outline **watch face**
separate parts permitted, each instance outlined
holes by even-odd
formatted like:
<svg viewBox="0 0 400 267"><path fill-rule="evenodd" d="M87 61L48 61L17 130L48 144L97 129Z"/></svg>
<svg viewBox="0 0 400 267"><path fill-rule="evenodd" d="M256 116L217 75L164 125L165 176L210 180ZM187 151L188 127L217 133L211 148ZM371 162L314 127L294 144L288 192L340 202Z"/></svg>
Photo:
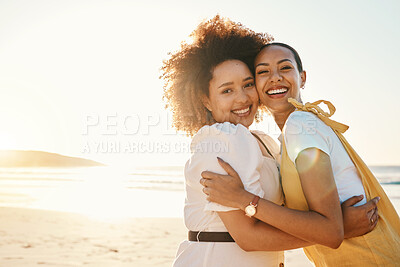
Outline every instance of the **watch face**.
<svg viewBox="0 0 400 267"><path fill-rule="evenodd" d="M246 215L251 216L253 216L256 212L256 208L254 206L250 205L246 207L245 210Z"/></svg>

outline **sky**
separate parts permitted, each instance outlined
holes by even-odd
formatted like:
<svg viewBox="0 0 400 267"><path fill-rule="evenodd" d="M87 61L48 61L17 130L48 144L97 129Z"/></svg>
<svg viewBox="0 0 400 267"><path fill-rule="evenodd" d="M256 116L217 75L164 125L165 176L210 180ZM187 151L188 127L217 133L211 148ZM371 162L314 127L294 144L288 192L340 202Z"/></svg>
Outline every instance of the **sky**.
<svg viewBox="0 0 400 267"><path fill-rule="evenodd" d="M369 165L400 165L400 104L399 68L400 56L400 5L398 1L359 0L349 1L231 1L57 1L53 0L21 1L0 1L0 149L39 150L92 159L108 164L125 166L158 165L183 165L189 156L190 138L171 129L171 118L162 99L163 83L159 78L162 61L168 58L168 52L175 51L201 21L219 14L241 23L258 32L267 32L273 35L276 41L288 43L298 50L307 73L307 81L303 94L303 101L330 100L338 109L333 118L350 126L345 136ZM253 127L277 137L279 132L269 117L264 122Z"/></svg>

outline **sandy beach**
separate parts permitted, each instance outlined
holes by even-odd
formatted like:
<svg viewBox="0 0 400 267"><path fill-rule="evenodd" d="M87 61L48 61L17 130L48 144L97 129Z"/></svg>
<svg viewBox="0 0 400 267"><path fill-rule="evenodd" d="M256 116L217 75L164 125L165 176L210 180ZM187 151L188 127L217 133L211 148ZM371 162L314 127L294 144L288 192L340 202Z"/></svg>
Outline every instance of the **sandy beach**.
<svg viewBox="0 0 400 267"><path fill-rule="evenodd" d="M157 266L162 267L171 266L179 243L186 238L186 231L182 218L134 218L109 221L94 219L80 214L32 209L1 207L0 212L0 266L62 266L136 266L140 267ZM311 266L300 249L286 252L286 266Z"/></svg>
<svg viewBox="0 0 400 267"><path fill-rule="evenodd" d="M180 242L186 239L187 230L183 222L183 207L185 195L183 189L183 178L181 170L161 170L138 171L128 175L112 175L114 171L101 168L85 172L79 171L75 173L68 169L56 170L30 170L21 169L0 171L0 202L4 207L0 207L0 267L29 266L131 266L145 267L152 266L162 267L171 266ZM399 167L386 169L378 173L381 180L386 182L383 186L399 213L400 211ZM285 251L285 266L301 267L312 266L301 249ZM142 205L145 198L147 205Z"/></svg>

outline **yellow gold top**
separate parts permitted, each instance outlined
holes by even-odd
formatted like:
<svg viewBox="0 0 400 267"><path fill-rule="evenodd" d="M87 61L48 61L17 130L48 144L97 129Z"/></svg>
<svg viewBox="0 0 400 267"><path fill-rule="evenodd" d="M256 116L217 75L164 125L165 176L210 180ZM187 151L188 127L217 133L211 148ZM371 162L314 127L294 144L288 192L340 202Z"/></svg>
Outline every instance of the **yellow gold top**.
<svg viewBox="0 0 400 267"><path fill-rule="evenodd" d="M379 220L377 225L374 230L363 236L349 239L345 239L339 248L335 250L321 245L315 245L304 248L304 250L309 259L317 266L398 266L400 263L400 219L395 209L380 184L366 165L346 140L342 134L348 129L348 126L330 119L336 110L331 102L322 100L311 103L307 103L304 105L293 99L289 99L289 102L293 104L297 110L312 112L327 125L331 127L338 137L357 169L365 191L368 200L378 196L381 198L378 204ZM290 159L287 153L284 138L282 138L282 152L281 167L282 185L285 196L286 206L293 209L304 210L309 210L308 205L301 186L301 182L296 168L294 164ZM317 104L324 103L329 107L329 113L324 112Z"/></svg>

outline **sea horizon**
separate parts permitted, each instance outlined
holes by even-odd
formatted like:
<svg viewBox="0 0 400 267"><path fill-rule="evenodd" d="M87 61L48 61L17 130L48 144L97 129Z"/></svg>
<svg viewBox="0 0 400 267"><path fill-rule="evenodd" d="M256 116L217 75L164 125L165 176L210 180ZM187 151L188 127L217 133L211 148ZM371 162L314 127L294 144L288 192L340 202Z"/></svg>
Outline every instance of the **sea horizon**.
<svg viewBox="0 0 400 267"><path fill-rule="evenodd" d="M183 208L185 196L183 166L147 166L127 168L122 169L110 166L99 166L97 167L62 168L54 167L4 168L0 168L0 207L13 207L50 210L79 213L101 219L140 217L183 217ZM399 212L400 202L400 165L371 165L370 168Z"/></svg>

